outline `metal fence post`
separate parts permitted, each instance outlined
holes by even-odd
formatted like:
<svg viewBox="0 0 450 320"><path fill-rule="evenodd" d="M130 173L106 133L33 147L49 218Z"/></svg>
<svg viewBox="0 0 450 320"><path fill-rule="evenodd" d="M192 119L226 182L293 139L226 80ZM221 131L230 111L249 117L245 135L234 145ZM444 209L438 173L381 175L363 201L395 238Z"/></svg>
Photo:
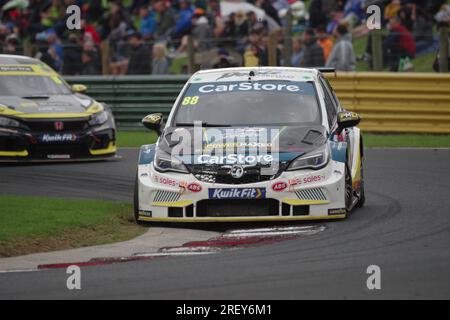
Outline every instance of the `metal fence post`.
<svg viewBox="0 0 450 320"><path fill-rule="evenodd" d="M284 66L289 67L291 66L292 48L292 33L293 21L293 17L291 9L289 9L286 14L286 24L284 30Z"/></svg>
<svg viewBox="0 0 450 320"><path fill-rule="evenodd" d="M275 32L269 36L268 43L268 65L271 66L277 66L277 33Z"/></svg>
<svg viewBox="0 0 450 320"><path fill-rule="evenodd" d="M100 45L101 49L101 55L102 73L103 75L107 75L111 73L110 70L110 63L109 65L110 57L110 45L108 40L103 40Z"/></svg>
<svg viewBox="0 0 450 320"><path fill-rule="evenodd" d="M448 27L441 27L440 30L440 43L439 58L440 56L439 65L439 72L448 72L449 70L448 59L449 61L449 44L448 31Z"/></svg>
<svg viewBox="0 0 450 320"><path fill-rule="evenodd" d="M372 50L372 67L374 71L383 71L383 58L382 37L382 31L376 29L371 32Z"/></svg>

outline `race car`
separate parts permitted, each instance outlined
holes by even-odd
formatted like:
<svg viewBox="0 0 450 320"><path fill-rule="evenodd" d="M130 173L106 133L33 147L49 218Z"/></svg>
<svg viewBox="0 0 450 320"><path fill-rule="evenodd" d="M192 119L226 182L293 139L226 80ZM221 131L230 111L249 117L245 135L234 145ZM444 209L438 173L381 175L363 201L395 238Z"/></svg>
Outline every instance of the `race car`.
<svg viewBox="0 0 450 320"><path fill-rule="evenodd" d="M190 78L179 95L166 121L160 113L146 116L142 121L144 126L157 132L159 136L157 143L141 146L134 195L134 213L136 221L187 222L297 220L332 219L345 218L353 208L363 206L365 199L363 173L364 152L362 135L357 125L360 121L359 115L343 108L323 73L330 70L272 67L254 68L231 68L199 71Z"/></svg>
<svg viewBox="0 0 450 320"><path fill-rule="evenodd" d="M56 161L95 160L115 157L116 150L115 137L116 129L114 119L109 107L83 94L87 89L84 85L78 84L69 86L64 79L48 66L39 60L24 56L6 55L0 55L0 162L29 161Z"/></svg>

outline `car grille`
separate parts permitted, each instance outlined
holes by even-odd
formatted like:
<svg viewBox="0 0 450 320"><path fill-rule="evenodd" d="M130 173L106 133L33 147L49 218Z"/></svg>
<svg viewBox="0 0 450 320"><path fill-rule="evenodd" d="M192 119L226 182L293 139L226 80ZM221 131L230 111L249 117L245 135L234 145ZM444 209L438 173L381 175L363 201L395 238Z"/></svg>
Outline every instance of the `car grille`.
<svg viewBox="0 0 450 320"><path fill-rule="evenodd" d="M87 121L83 120L69 121L67 120L63 121L53 120L51 121L27 121L26 123L29 128L31 132L74 132L81 131L87 128ZM63 129L58 131L55 127L55 122L63 122Z"/></svg>
<svg viewBox="0 0 450 320"><path fill-rule="evenodd" d="M279 215L279 201L274 199L208 199L206 200L202 200L197 203L197 217L226 217L249 216L275 216Z"/></svg>
<svg viewBox="0 0 450 320"><path fill-rule="evenodd" d="M277 171L270 172L270 174L264 173L264 167L261 166L245 167L243 176L239 178L234 178L230 173L230 167L217 165L187 165L189 171L200 181L209 183L232 184L236 185L258 183L272 180L278 177L284 169L285 165L281 164Z"/></svg>

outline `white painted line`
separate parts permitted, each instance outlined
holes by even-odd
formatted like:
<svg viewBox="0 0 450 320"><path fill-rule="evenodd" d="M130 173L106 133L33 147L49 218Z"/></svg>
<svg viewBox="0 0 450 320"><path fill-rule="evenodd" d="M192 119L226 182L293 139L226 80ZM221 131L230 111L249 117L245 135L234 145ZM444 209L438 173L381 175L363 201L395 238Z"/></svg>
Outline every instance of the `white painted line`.
<svg viewBox="0 0 450 320"><path fill-rule="evenodd" d="M246 233L253 232L257 233L260 232L266 232L281 231L279 232L286 231L297 231L308 230L316 228L319 228L316 226L293 226L289 227L277 227L263 228L247 229L243 229L231 230L225 233L228 234Z"/></svg>
<svg viewBox="0 0 450 320"><path fill-rule="evenodd" d="M226 238L235 238L256 237L270 237L277 236L298 235L312 235L317 233L321 231L313 230L309 230L307 231L296 231L276 232L278 231L271 232L253 233L253 232L237 234L233 234L229 235L225 234L221 237Z"/></svg>
<svg viewBox="0 0 450 320"><path fill-rule="evenodd" d="M201 252L214 253L220 251L219 248L215 247L205 246L193 246L191 247L183 247L163 248L159 250L162 250L158 253L194 253Z"/></svg>
<svg viewBox="0 0 450 320"><path fill-rule="evenodd" d="M29 272L33 272L42 271L38 269L24 269L22 270L18 269L16 270L0 270L0 274L5 273L20 273Z"/></svg>
<svg viewBox="0 0 450 320"><path fill-rule="evenodd" d="M233 230L226 233L222 235L222 238L232 238L255 237L265 237L263 236L271 237L276 236L299 235L312 235L321 232L325 230L325 226L301 226L299 227L281 227L267 228L247 229Z"/></svg>

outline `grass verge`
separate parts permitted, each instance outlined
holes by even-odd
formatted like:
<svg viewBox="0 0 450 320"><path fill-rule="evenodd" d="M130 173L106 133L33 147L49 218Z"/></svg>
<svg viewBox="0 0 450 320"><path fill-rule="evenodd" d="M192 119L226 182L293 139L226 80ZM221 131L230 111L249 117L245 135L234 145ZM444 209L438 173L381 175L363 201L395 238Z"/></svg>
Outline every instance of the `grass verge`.
<svg viewBox="0 0 450 320"><path fill-rule="evenodd" d="M7 257L33 253L97 245L128 240L144 233L146 228L134 224L132 216L132 209L130 204L93 200L74 200L0 195L0 257Z"/></svg>
<svg viewBox="0 0 450 320"><path fill-rule="evenodd" d="M371 147L422 147L427 148L450 147L450 135L438 135L416 134L378 134L364 133L365 146L370 148ZM121 131L123 132L118 132L118 147L139 147L144 144L154 143L156 140L156 134L141 131L131 132Z"/></svg>
<svg viewBox="0 0 450 320"><path fill-rule="evenodd" d="M143 145L148 144L154 143L157 139L157 134L152 131L118 131L116 136L117 140L117 145L119 148L130 147L139 147Z"/></svg>

